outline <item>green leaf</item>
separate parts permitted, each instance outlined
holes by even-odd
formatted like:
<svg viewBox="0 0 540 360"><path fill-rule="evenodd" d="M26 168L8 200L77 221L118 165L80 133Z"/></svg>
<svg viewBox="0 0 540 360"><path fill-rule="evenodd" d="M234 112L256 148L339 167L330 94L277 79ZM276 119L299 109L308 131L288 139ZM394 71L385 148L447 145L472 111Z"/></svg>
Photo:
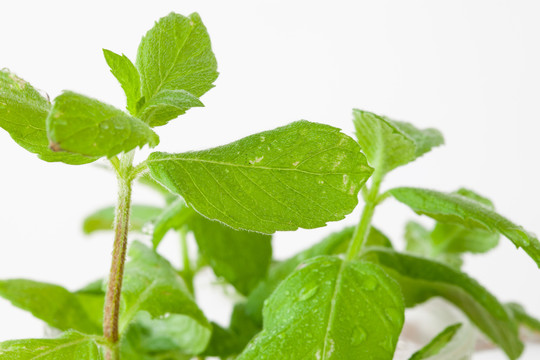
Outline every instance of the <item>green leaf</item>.
<svg viewBox="0 0 540 360"><path fill-rule="evenodd" d="M283 127L250 136L230 144L207 150L180 154L152 153L147 161L151 176L171 191L182 196L190 206L206 217L220 221L234 228L270 233L280 230L295 230L299 228L314 228L324 226L327 222L340 220L354 209L358 201L357 196L358 192L372 172L360 150L357 143L334 127L305 121L299 121Z"/></svg>
<svg viewBox="0 0 540 360"><path fill-rule="evenodd" d="M484 253L496 247L499 242L499 234L491 231L486 231L482 229L469 229L460 225L443 223L437 223L430 236L434 247L438 252L452 253L456 254L468 252L473 253Z"/></svg>
<svg viewBox="0 0 540 360"><path fill-rule="evenodd" d="M146 107L156 106L159 102L155 97L167 97L169 93L162 91L177 90L182 90L197 98L201 96L214 86L213 83L218 76L216 59L212 51L209 35L198 14L194 13L186 17L172 13L160 19L150 31L142 39L138 50L136 63L142 78L142 92L146 101L141 110L142 114L146 111ZM177 113L169 108L169 113L161 111L159 116L149 117L149 126L161 126L187 110L189 104L185 100L179 101L178 93L173 99L165 102L165 107L176 107L182 104L179 108Z"/></svg>
<svg viewBox="0 0 540 360"><path fill-rule="evenodd" d="M509 303L505 305L512 313L518 323L524 325L533 331L540 332L540 320L528 314L522 305L515 303Z"/></svg>
<svg viewBox="0 0 540 360"><path fill-rule="evenodd" d="M140 117L143 121L153 126L158 126L165 125L168 121L177 117L183 114L192 107L202 107L204 106L197 97L184 90L162 90L154 96L145 105Z"/></svg>
<svg viewBox="0 0 540 360"><path fill-rule="evenodd" d="M297 269L302 263L309 259L323 255L330 255L344 253L347 249L350 241L355 230L355 226L349 226L340 231L331 234L323 239L318 243L307 249L302 251L288 259L278 263L271 267L267 279L262 282L250 293L246 306L246 310L250 317L254 319L258 324L262 324L262 311L264 302L278 286L281 282ZM374 227L371 227L366 243L366 247L371 246L380 246L393 247L387 237Z"/></svg>
<svg viewBox="0 0 540 360"><path fill-rule="evenodd" d="M0 358L7 360L32 360L36 359L45 360L102 360L103 358L101 351L97 343L96 338L73 331L65 332L61 337L54 339L36 339L14 340L0 343Z"/></svg>
<svg viewBox="0 0 540 360"><path fill-rule="evenodd" d="M128 337L133 338L135 335L137 339L136 349L140 352L159 358L169 358L170 354L179 354L183 357L187 354L197 354L203 351L206 347L209 341L210 335L210 329L205 327L201 327L188 316L179 314L168 314L157 319L151 317L149 313L145 311L140 311L135 317L128 329ZM122 346L124 354L126 353L126 346ZM133 357L127 357L125 354L123 358L131 359Z"/></svg>
<svg viewBox="0 0 540 360"><path fill-rule="evenodd" d="M336 257L325 256L312 259L286 279L270 297L264 309L264 330L247 347L237 360L294 359L392 359L395 348L404 320L404 308L399 286L376 265L361 261L345 262Z"/></svg>
<svg viewBox="0 0 540 360"><path fill-rule="evenodd" d="M386 272L400 283L407 307L412 307L433 297L438 296L445 298L463 311L479 329L483 331L492 341L500 346L511 359L515 359L522 353L523 345L520 340L517 327L511 314L498 300L476 281L463 273L442 263L424 258L398 253L390 249L377 248L371 248L364 254L363 258L381 265Z"/></svg>
<svg viewBox="0 0 540 360"><path fill-rule="evenodd" d="M67 91L56 98L53 106L47 118L47 133L51 142L51 147L56 151L65 151L86 156L99 157L111 157L123 152L127 152L137 147L141 147L147 144L152 148L159 143L159 137L144 123L109 105L88 97L72 92Z"/></svg>
<svg viewBox="0 0 540 360"><path fill-rule="evenodd" d="M47 137L46 126L46 119L51 106L50 102L28 83L14 74L6 70L0 70L0 127L7 131L16 143L28 151L36 154L43 160L51 162L62 162L75 165L89 163L96 160L96 158L66 153L55 153L49 147L49 141Z"/></svg>
<svg viewBox="0 0 540 360"><path fill-rule="evenodd" d="M253 232L237 231L218 222L209 220L197 214L191 219L188 226L192 230L198 245L200 253L206 258L217 276L221 276L236 288L241 294L248 295L258 283L266 277L272 256L271 236Z"/></svg>
<svg viewBox="0 0 540 360"><path fill-rule="evenodd" d="M393 120L384 116L385 120L393 125L403 133L413 140L415 144L415 153L414 157L415 159L419 157L432 150L432 148L439 146L444 144L444 139L441 133L436 129L430 128L422 130L418 129L410 123Z"/></svg>
<svg viewBox="0 0 540 360"><path fill-rule="evenodd" d="M405 236L406 244L406 250L418 255L440 261L459 270L463 264L463 260L459 253L448 253L443 250L439 249L434 245L431 237L432 233L419 224L413 221L409 221L406 226ZM450 225L455 226L459 227L459 225Z"/></svg>
<svg viewBox="0 0 540 360"><path fill-rule="evenodd" d="M209 341L211 333L211 325L197 306L188 291L184 282L169 262L150 249L138 242L133 242L129 251L130 261L126 264L122 292L122 305L119 326L121 332L140 332L140 327L150 330L143 332L148 334L148 342L152 343L152 339L160 337L160 344L167 335L171 337L168 346L177 345L177 351L190 354L197 354L203 351ZM181 326L181 330L172 331L175 326ZM148 314L139 315L143 311ZM193 339L195 333L197 338ZM178 331L182 331L181 335Z"/></svg>
<svg viewBox="0 0 540 360"><path fill-rule="evenodd" d="M114 205L109 207L106 207L99 210L86 217L83 223L83 230L85 234L90 234L97 231L103 230L108 231L108 230L112 231L114 223L115 211ZM136 204L131 206L130 219L130 231L141 231L144 225L153 220L160 215L163 209L158 207L143 205L138 205Z"/></svg>
<svg viewBox="0 0 540 360"><path fill-rule="evenodd" d="M419 130L409 123L394 121L370 112L355 109L353 110L354 122L358 141L370 164L383 175L398 167L409 163L430 150L434 147L443 144L444 140L442 136L437 130L433 129Z"/></svg>
<svg viewBox="0 0 540 360"><path fill-rule="evenodd" d="M100 330L99 330L98 334L102 333L102 328L104 313L105 291L104 279L99 279L74 292L84 310L87 314L91 321L98 325Z"/></svg>
<svg viewBox="0 0 540 360"><path fill-rule="evenodd" d="M428 359L433 356L436 356L441 350L447 346L450 341L454 338L454 336L458 331L463 324L459 323L447 327L434 338L426 345L421 349L413 354L409 360L421 360Z"/></svg>
<svg viewBox="0 0 540 360"><path fill-rule="evenodd" d="M237 303L234 307L229 328L225 329L217 324L213 323L213 328L212 337L208 346L202 356L216 356L222 358L227 358L239 354L253 337L255 335L261 330L260 326L256 323L247 315L244 303Z"/></svg>
<svg viewBox="0 0 540 360"><path fill-rule="evenodd" d="M172 229L180 229L192 216L196 216L193 210L187 207L183 199L178 197L175 201L171 203L155 218L153 222L152 241L154 249L157 249L161 241L168 231Z"/></svg>
<svg viewBox="0 0 540 360"><path fill-rule="evenodd" d="M482 202L473 199L470 195L470 191L463 196L464 192L458 193L444 193L436 191L416 188L410 188L404 187L390 190L390 192L396 199L412 208L416 213L426 215L439 221L457 224L472 228L478 228L489 231L496 231L507 237L518 247L522 247L529 256L540 266L540 243L536 237L521 227L495 212Z"/></svg>
<svg viewBox="0 0 540 360"><path fill-rule="evenodd" d="M22 279L0 280L0 296L8 300L15 306L30 312L37 318L42 320L52 327L63 331L72 329L91 334L101 334L101 320L97 321L86 307L86 303L96 300L96 296L88 296L72 293L60 286L51 284ZM102 300L103 296L97 298Z"/></svg>
<svg viewBox="0 0 540 360"><path fill-rule="evenodd" d="M119 82L125 93L127 100L127 110L134 116L137 112L137 103L142 96L140 75L137 69L127 56L123 54L119 55L109 50L103 49L105 59L111 70L111 72Z"/></svg>

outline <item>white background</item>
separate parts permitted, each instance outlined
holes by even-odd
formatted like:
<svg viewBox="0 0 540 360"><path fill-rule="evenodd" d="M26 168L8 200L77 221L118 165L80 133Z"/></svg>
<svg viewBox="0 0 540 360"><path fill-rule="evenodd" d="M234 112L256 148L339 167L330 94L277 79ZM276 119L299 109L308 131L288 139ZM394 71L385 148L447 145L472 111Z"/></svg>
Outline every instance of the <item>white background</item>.
<svg viewBox="0 0 540 360"><path fill-rule="evenodd" d="M184 14L199 12L210 33L221 74L214 88L201 99L207 107L193 110L157 131L161 138L160 150L175 152L209 147L301 119L331 124L352 135L351 108L361 108L411 122L420 127L436 127L444 133L447 144L416 162L389 175L384 186L413 185L450 191L464 185L493 199L500 213L540 235L540 171L539 152L540 110L540 4L536 1L267 1L89 1L3 1L0 25L0 67L7 67L54 98L64 89L78 91L123 108L124 96L103 59L101 49L105 47L134 59L139 40L158 18L172 11ZM115 177L95 165L77 166L45 163L18 147L4 131L0 131L1 168L0 173L0 278L28 278L61 284L73 290L108 272L112 238L107 233L86 238L81 231L81 220L86 214L115 200ZM532 313L540 317L540 273L533 261L503 238L498 249L486 255L468 257L465 269L503 301L518 300ZM42 336L43 324L0 299L0 339ZM359 215L357 210L342 223L315 230L275 235L275 256L281 258L308 245L333 230L355 222ZM374 221L401 247L404 222L415 215L396 201L387 201L377 212ZM226 322L228 308L214 297L203 302L210 317ZM161 199L145 188L135 188L135 202L161 203ZM176 261L179 255L173 239L167 240L161 252ZM536 358L531 351L523 359Z"/></svg>

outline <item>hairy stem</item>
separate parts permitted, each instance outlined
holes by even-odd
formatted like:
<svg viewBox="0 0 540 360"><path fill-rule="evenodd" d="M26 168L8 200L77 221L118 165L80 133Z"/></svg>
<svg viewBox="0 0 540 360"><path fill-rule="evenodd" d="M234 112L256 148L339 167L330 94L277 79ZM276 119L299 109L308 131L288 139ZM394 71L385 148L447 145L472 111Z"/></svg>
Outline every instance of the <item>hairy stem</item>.
<svg viewBox="0 0 540 360"><path fill-rule="evenodd" d="M346 257L347 261L354 259L359 253L367 239L370 230L372 217L373 217L374 211L379 201L379 190L383 177L383 175L376 170L373 175L372 180L371 187L365 194L365 205L359 222L356 228L349 246Z"/></svg>
<svg viewBox="0 0 540 360"><path fill-rule="evenodd" d="M118 325L121 291L126 254L131 200L132 184L133 178L131 174L133 157L133 152L124 155L120 161L117 173L118 183L118 197L116 209L114 229L115 235L113 247L112 259L105 301L103 327L104 336L112 347L106 350L106 360L119 360L119 353L117 343L119 338Z"/></svg>

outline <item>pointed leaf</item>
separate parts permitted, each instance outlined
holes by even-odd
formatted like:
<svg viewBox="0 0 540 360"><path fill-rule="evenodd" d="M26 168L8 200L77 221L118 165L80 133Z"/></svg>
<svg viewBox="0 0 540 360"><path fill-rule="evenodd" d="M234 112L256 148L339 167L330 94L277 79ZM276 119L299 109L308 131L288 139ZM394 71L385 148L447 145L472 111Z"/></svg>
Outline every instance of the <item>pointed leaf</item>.
<svg viewBox="0 0 540 360"><path fill-rule="evenodd" d="M108 231L108 230L112 231L114 223L115 211L114 205L99 210L86 217L83 224L83 230L85 234L90 234L97 231L103 230ZM138 205L136 204L131 206L130 217L130 231L141 231L144 225L153 220L160 215L163 209L158 207L143 205Z"/></svg>
<svg viewBox="0 0 540 360"><path fill-rule="evenodd" d="M170 339L168 346L177 345L177 350L191 354L196 354L204 350L210 338L211 326L195 303L184 282L169 262L156 253L139 242L133 242L129 251L130 260L126 265L122 293L122 309L120 315L119 327L121 332L139 332L141 327L149 330L147 339L151 339L156 336L163 339L168 334L175 339ZM181 330L169 332L161 331L162 327L168 328L182 323ZM197 334L197 341L191 341L193 334ZM146 311L147 315L139 315L141 311ZM182 330L182 336L177 332Z"/></svg>
<svg viewBox="0 0 540 360"><path fill-rule="evenodd" d="M297 269L303 262L312 258L323 255L330 255L344 253L347 249L351 239L355 230L355 226L351 226L329 235L313 246L287 259L272 266L267 279L260 283L249 296L246 306L246 311L257 323L262 324L262 311L264 302L278 286L281 282ZM365 246L379 246L392 247L388 238L374 227L371 227Z"/></svg>
<svg viewBox="0 0 540 360"><path fill-rule="evenodd" d="M201 96L214 86L213 83L218 76L217 63L211 48L210 38L198 14L194 13L187 17L172 13L158 21L155 25L142 39L138 50L136 63L142 78L142 92L147 104L140 110L144 113L146 105L155 106L158 102L154 99L162 90L183 90L197 98ZM176 117L179 113L172 112L166 117L162 111L161 116L149 119L150 126L159 126ZM186 106L182 111L188 110Z"/></svg>
<svg viewBox="0 0 540 360"><path fill-rule="evenodd" d="M218 222L209 220L197 214L190 221L188 226L192 230L198 245L200 252L209 263L217 276L221 276L236 288L241 294L248 295L258 283L266 277L272 256L271 236L253 232L237 231Z"/></svg>
<svg viewBox="0 0 540 360"><path fill-rule="evenodd" d="M89 313L85 307L84 302L93 301L95 297L80 296L76 293L72 293L60 286L51 284L22 279L0 280L0 296L8 300L15 306L30 312L37 318L42 320L52 327L63 331L72 329L91 334L101 334L101 321L97 322L93 319L93 314Z"/></svg>
<svg viewBox="0 0 540 360"><path fill-rule="evenodd" d="M34 88L27 82L6 70L0 70L0 127L7 131L16 143L28 151L36 154L43 160L53 162L60 161L69 164L75 165L89 163L96 160L96 158L83 156L75 154L61 153L55 153L49 147L49 142L46 131L46 119L51 106L49 100L44 97Z"/></svg>
<svg viewBox="0 0 540 360"><path fill-rule="evenodd" d="M384 117L388 122L392 124L403 133L411 138L415 144L415 159L423 155L428 152L433 148L444 144L444 139L441 133L436 129L430 128L422 130L418 129L410 123L393 120L389 118Z"/></svg>
<svg viewBox="0 0 540 360"><path fill-rule="evenodd" d="M264 330L250 342L245 351L239 356L238 360L254 359L258 360L271 359L293 360L304 359L392 359L395 348L404 320L404 308L399 286L377 266L362 261L345 262L338 258L325 256L312 259L283 282L270 297L264 309Z"/></svg>
<svg viewBox="0 0 540 360"><path fill-rule="evenodd" d="M390 192L396 199L412 208L416 213L426 215L439 221L463 225L472 228L478 228L490 231L496 231L507 237L510 240L518 247L522 247L529 256L540 266L540 243L536 237L521 227L495 212L483 203L461 193L444 193L436 191L416 188L408 188L404 187L390 190Z"/></svg>
<svg viewBox="0 0 540 360"><path fill-rule="evenodd" d="M0 343L0 358L7 360L32 360L36 359L45 360L102 360L103 358L101 351L97 344L95 338L72 331L64 333L61 337L54 339L36 339L14 340Z"/></svg>
<svg viewBox="0 0 540 360"><path fill-rule="evenodd" d="M55 151L65 151L93 157L111 157L123 152L127 152L137 147L141 147L147 144L152 148L160 142L158 136L141 120L134 118L111 106L94 99L72 92L65 92L57 97L47 119L47 131L52 147Z"/></svg>
<svg viewBox="0 0 540 360"><path fill-rule="evenodd" d="M437 355L454 337L463 324L459 323L449 326L442 331L426 345L421 349L413 354L409 360L425 360Z"/></svg>
<svg viewBox="0 0 540 360"><path fill-rule="evenodd" d="M427 152L433 147L441 145L444 141L441 134L437 130L433 129L420 130L408 123L394 121L370 112L353 109L354 123L359 144L366 155L370 164L383 175L396 168L412 161Z"/></svg>
<svg viewBox="0 0 540 360"><path fill-rule="evenodd" d="M127 110L134 116L137 112L137 103L142 96L140 75L137 69L127 56L123 55L119 55L109 50L103 49L105 59L111 70L111 72L119 82L126 96L127 102Z"/></svg>
<svg viewBox="0 0 540 360"><path fill-rule="evenodd" d="M171 191L182 196L191 207L208 218L218 220L234 228L270 233L280 230L294 230L298 228L314 228L323 226L329 221L338 221L352 211L358 202L357 194L373 170L366 164L365 157L360 153L358 144L334 127L303 121L299 121L283 127L249 136L233 143L208 150L180 154L152 153L147 161L151 176Z"/></svg>
<svg viewBox="0 0 540 360"><path fill-rule="evenodd" d="M204 106L197 97L184 90L162 90L154 96L146 103L140 116L143 121L153 126L158 126L165 125L168 121L177 117L183 114L192 107L202 107Z"/></svg>
<svg viewBox="0 0 540 360"><path fill-rule="evenodd" d="M523 345L520 340L517 327L511 314L498 300L476 281L463 273L439 262L410 255L398 253L390 249L377 248L371 248L363 255L364 259L372 261L382 266L385 271L400 283L405 300L406 306L411 307L423 302L434 296L439 296L445 298L463 311L479 329L483 331L493 342L500 346L511 359L517 359L523 350Z"/></svg>

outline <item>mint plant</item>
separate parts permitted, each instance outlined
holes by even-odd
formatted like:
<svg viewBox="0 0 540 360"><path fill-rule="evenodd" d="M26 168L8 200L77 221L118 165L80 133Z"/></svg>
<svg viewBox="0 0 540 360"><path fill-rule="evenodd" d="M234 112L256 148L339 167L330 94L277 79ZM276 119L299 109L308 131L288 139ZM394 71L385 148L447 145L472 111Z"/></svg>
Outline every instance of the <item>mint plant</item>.
<svg viewBox="0 0 540 360"><path fill-rule="evenodd" d="M438 296L464 312L468 320L449 326L413 355L411 360L431 359L449 350L466 359L474 349L461 346L459 333L473 325L512 359L517 359L524 350L519 328L540 332L540 324L518 304L503 304L461 269L463 253L484 253L496 247L501 233L540 265L540 244L536 237L496 212L492 202L467 188L448 193L416 188L381 189L386 175L396 168L406 165L443 143L443 136L435 129L422 129L362 110L353 110L356 141L332 126L304 121L256 134L223 146L177 154L154 152L145 160L135 165L133 156L139 147L156 147L160 140L153 128L165 125L191 108L204 106L200 99L213 85L219 73L206 29L197 13L186 17L172 13L158 21L142 39L134 65L126 56L104 49L105 60L126 94L126 112L84 95L66 91L50 102L42 93L8 70L0 71L0 124L20 146L46 161L80 165L106 158L119 183L117 204L96 211L84 220L84 233L113 230L114 238L110 274L73 293L58 285L20 279L0 280L0 295L61 332L56 338L16 340L0 343L0 358L11 360L38 359L202 359L213 357L224 359L392 359L405 321L405 310ZM365 204L358 225L344 228L284 261L272 260L272 233L317 228L342 219L356 207L360 191ZM206 266L241 294L226 328L208 319L196 303L195 275ZM391 197L436 221L431 230L416 222L406 224L406 251L395 250L390 239L371 224L376 208ZM182 251L182 267L178 269L156 251L169 231L177 232ZM132 204L132 185L137 180L162 194L166 207ZM198 257L190 257L188 236L195 237ZM143 241L128 242L129 232Z"/></svg>

